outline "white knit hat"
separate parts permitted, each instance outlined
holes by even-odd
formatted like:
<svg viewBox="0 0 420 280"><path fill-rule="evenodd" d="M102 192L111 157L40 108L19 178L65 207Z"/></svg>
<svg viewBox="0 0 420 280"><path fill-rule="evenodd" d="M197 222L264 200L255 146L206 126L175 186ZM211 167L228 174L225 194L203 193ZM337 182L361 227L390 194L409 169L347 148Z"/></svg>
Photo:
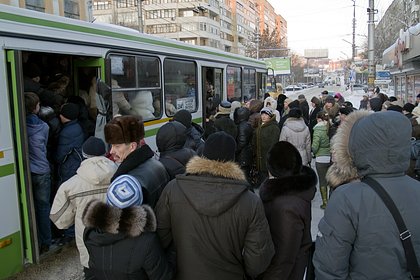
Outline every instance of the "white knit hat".
<svg viewBox="0 0 420 280"><path fill-rule="evenodd" d="M140 184L137 179L133 176L129 175L121 175L116 178L111 184L108 189L107 194L107 204L123 209L132 206L138 206L142 204L143 198L142 189Z"/></svg>

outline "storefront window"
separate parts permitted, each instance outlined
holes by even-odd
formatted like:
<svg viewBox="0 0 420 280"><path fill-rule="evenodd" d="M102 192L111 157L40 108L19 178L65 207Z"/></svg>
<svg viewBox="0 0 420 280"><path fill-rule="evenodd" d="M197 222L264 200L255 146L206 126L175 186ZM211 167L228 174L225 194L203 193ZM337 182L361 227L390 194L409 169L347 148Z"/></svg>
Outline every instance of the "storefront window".
<svg viewBox="0 0 420 280"><path fill-rule="evenodd" d="M173 116L178 110L185 109L191 112L195 112L197 109L197 72L195 63L191 61L185 61L173 59L166 59L164 62L164 76L165 98L165 111L168 116Z"/></svg>
<svg viewBox="0 0 420 280"><path fill-rule="evenodd" d="M414 99L415 101L414 90L414 80L415 80L414 76L408 76L407 79L407 96L403 99L401 99L405 102L410 102L411 104Z"/></svg>
<svg viewBox="0 0 420 280"><path fill-rule="evenodd" d="M241 72L242 74L241 68L237 67L233 67L229 66L228 68L227 66L227 97L228 101L232 102L235 101L242 101L242 93L241 82L242 78L241 77Z"/></svg>

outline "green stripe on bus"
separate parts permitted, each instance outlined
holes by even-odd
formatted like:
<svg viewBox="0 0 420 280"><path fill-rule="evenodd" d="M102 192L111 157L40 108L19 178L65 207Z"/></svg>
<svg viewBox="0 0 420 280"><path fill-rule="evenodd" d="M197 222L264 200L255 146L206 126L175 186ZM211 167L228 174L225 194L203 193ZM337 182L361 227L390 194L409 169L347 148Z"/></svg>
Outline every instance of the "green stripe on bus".
<svg viewBox="0 0 420 280"><path fill-rule="evenodd" d="M14 163L10 163L12 164L8 164L6 165L0 166L0 177L4 177L15 173L15 168Z"/></svg>
<svg viewBox="0 0 420 280"><path fill-rule="evenodd" d="M9 277L14 275L19 272L22 271L23 267L22 246L21 237L20 231L17 232L3 238L0 238L0 243L6 246L0 248L0 279L5 279Z"/></svg>
<svg viewBox="0 0 420 280"><path fill-rule="evenodd" d="M202 49L191 46L182 46L168 42L164 42L157 40L159 39L144 38L132 35L122 34L115 32L97 29L89 27L79 26L66 23L59 22L19 15L11 14L4 12L0 12L0 19L3 19L22 23L31 24L59 29L75 31L84 33L100 35L105 36L139 42L162 46L169 47L191 51L196 52L224 57L232 59L245 61L259 64L265 68L265 62L257 61L250 59L246 57L237 57L224 53L214 52L210 50Z"/></svg>
<svg viewBox="0 0 420 280"><path fill-rule="evenodd" d="M148 130L145 131L145 138L153 136L155 136L160 127L156 128ZM202 122L202 118L200 117L201 118L196 118L192 120L194 123L201 124ZM162 125L164 125L163 123Z"/></svg>

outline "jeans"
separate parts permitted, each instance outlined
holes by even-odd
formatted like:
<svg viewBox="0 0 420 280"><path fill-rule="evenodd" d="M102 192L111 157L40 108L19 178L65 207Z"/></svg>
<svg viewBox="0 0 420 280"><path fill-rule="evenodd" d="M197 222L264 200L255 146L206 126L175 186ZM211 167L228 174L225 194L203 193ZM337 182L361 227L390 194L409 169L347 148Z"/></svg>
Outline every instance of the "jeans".
<svg viewBox="0 0 420 280"><path fill-rule="evenodd" d="M49 217L50 211L50 204L51 182L51 177L49 173L40 175L32 173L31 175L32 181L33 196L34 200L35 212L39 245L51 245L51 226Z"/></svg>

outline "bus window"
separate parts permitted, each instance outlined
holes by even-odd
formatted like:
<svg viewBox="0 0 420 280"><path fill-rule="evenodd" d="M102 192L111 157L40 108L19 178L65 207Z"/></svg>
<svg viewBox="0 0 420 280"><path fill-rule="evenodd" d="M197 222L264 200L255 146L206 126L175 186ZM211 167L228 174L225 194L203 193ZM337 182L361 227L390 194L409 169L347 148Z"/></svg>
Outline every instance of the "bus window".
<svg viewBox="0 0 420 280"><path fill-rule="evenodd" d="M113 110L113 116L118 115L140 115L146 121L158 118L161 116L162 93L160 81L160 66L158 57L120 55L111 55L111 78Z"/></svg>
<svg viewBox="0 0 420 280"><path fill-rule="evenodd" d="M255 69L244 69L244 86L243 101L246 102L251 99L255 99L256 97L256 73Z"/></svg>
<svg viewBox="0 0 420 280"><path fill-rule="evenodd" d="M242 96L241 79L242 81L241 74L242 72L240 67L236 67L228 66L227 69L227 97L228 101L232 102L235 101L242 101Z"/></svg>
<svg viewBox="0 0 420 280"><path fill-rule="evenodd" d="M177 60L175 59L166 59L164 63L164 70L165 78L164 82L165 90L165 111L168 116L173 116L178 110L185 109L191 112L195 112L197 109L197 72L195 62Z"/></svg>

